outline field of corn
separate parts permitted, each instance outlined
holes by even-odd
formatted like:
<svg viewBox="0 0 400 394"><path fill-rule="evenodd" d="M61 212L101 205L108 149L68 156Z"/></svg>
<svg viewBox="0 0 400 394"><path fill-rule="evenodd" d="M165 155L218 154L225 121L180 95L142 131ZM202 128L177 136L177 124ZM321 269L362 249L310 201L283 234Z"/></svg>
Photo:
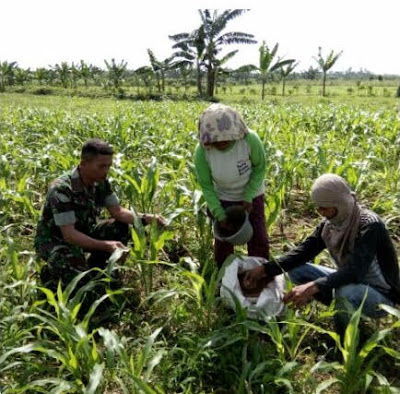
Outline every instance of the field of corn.
<svg viewBox="0 0 400 394"><path fill-rule="evenodd" d="M318 393L400 393L400 309L390 308L388 317L377 323L366 320L355 312L342 345L333 330L332 309L312 303L298 311L288 308L282 318L265 323L248 320L244 310L230 311L222 304L217 291L222 274L215 269L212 258L212 232L204 201L193 171L192 156L197 139L197 119L209 102L138 102L4 94L1 103L0 225L1 247L1 316L0 381L2 393ZM249 127L257 131L263 141L267 157L266 186L266 214L273 255L279 255L304 238L319 220L308 198L313 179L325 172L335 172L346 178L358 195L358 199L380 214L386 223L396 244L400 242L399 177L399 119L394 98L392 105L381 109L326 103L313 105L260 103L236 105ZM71 292L79 285L79 277L63 292L55 294L41 286L38 274L42 263L35 258L33 236L48 185L54 178L78 164L81 145L86 139L97 136L112 143L116 151L110 177L123 206L142 212L162 214L170 222L166 229L136 227L132 230L131 254L123 265L110 261L108 269L89 285L104 286L107 291L83 317L78 314L84 291ZM124 287L120 292L111 290L107 279L113 268L122 271ZM98 323L105 297L112 299L115 305L107 321ZM363 347L357 347L360 328L369 333ZM329 264L328 254L323 253L316 261Z"/></svg>

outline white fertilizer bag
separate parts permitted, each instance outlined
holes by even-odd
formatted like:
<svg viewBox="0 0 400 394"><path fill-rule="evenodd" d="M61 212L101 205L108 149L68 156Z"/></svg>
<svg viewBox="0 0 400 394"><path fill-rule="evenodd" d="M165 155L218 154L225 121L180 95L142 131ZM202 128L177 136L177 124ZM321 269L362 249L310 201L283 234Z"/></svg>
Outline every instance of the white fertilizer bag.
<svg viewBox="0 0 400 394"><path fill-rule="evenodd" d="M245 256L235 257L232 261L226 268L222 280L220 292L221 297L228 306L235 310L235 296L241 306L246 309L248 318L253 319L259 319L267 321L274 316L278 316L284 311L284 304L282 300L285 286L285 280L283 274L275 277L273 281L269 282L265 288L261 292L258 297L247 297L243 295L238 276L239 274L257 267L268 260L259 257Z"/></svg>

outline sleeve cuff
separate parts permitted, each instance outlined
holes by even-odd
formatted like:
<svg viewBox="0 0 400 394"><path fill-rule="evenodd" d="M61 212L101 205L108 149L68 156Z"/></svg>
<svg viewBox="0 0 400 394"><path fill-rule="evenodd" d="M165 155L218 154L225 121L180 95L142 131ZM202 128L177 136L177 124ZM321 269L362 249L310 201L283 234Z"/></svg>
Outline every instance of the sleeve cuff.
<svg viewBox="0 0 400 394"><path fill-rule="evenodd" d="M331 287L328 284L328 277L324 276L326 277L321 277L314 280L315 285L316 284L319 289L322 288L326 288Z"/></svg>
<svg viewBox="0 0 400 394"><path fill-rule="evenodd" d="M264 262L264 267L265 271L268 276L275 276L283 273L284 272L280 267L275 261L269 261L265 263Z"/></svg>
<svg viewBox="0 0 400 394"><path fill-rule="evenodd" d="M226 219L227 216L224 210L220 211L215 214L215 216L218 221L222 221L222 220Z"/></svg>
<svg viewBox="0 0 400 394"><path fill-rule="evenodd" d="M251 203L252 203L253 199L254 198L245 195L244 197L244 201Z"/></svg>
<svg viewBox="0 0 400 394"><path fill-rule="evenodd" d="M74 224L76 221L75 212L73 211L69 211L65 212L59 213L53 215L55 223L58 226L62 226Z"/></svg>

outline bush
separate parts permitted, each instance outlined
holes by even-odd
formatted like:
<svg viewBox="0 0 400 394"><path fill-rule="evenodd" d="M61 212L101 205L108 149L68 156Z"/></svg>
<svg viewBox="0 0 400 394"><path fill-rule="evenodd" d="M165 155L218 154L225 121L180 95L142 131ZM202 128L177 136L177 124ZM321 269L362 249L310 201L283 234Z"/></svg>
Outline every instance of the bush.
<svg viewBox="0 0 400 394"><path fill-rule="evenodd" d="M32 93L36 95L50 95L54 93L52 89L46 88L39 88L35 90Z"/></svg>

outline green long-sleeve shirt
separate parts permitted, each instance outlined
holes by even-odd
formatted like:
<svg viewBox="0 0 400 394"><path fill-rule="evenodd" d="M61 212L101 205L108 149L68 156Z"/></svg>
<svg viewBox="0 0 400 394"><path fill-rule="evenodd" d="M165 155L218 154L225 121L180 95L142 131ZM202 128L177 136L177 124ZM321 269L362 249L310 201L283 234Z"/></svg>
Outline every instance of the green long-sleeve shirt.
<svg viewBox="0 0 400 394"><path fill-rule="evenodd" d="M242 140L235 141L226 149L222 151L215 148L203 148L199 143L196 148L194 155L194 161L197 177L203 192L204 197L213 216L219 220L223 220L226 216L220 200L231 201L246 201L250 202L256 197L264 192L263 183L265 174L266 164L265 154L263 145L259 137L256 132L250 130Z"/></svg>

